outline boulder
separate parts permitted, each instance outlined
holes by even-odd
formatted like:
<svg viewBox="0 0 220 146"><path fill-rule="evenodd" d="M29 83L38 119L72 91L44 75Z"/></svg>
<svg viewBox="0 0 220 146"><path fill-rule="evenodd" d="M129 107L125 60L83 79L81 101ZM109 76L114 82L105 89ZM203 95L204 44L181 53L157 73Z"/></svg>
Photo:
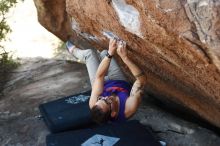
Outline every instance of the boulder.
<svg viewBox="0 0 220 146"><path fill-rule="evenodd" d="M68 39L72 39L76 45L82 48L86 48L90 47L102 50L108 47L108 39L112 37L118 37L126 41L129 49L129 57L140 66L140 68L144 71L147 78L147 84L146 89L148 93L167 103L175 103L180 108L186 110L193 115L199 116L215 126L220 127L220 31L220 2L215 0L114 0L38 0L34 0L38 13L39 22L47 29L64 41ZM134 78L127 71L126 67L116 55L116 57L124 71L126 71L128 77L132 80Z"/></svg>

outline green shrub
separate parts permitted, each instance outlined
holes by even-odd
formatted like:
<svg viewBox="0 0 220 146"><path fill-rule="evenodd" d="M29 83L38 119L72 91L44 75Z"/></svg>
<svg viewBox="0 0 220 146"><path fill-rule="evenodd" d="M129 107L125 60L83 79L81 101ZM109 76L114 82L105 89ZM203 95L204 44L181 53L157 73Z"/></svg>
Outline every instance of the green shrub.
<svg viewBox="0 0 220 146"><path fill-rule="evenodd" d="M6 53L2 53L1 55L0 53L0 99L3 94L2 92L4 88L4 86L10 76L10 74L14 68L15 69L19 64L19 63L14 61L12 58L13 57L8 55L10 54Z"/></svg>
<svg viewBox="0 0 220 146"><path fill-rule="evenodd" d="M6 53L4 46L0 45L0 97L2 94L2 89L4 88L4 84L5 84L9 76L9 74L12 70L18 66L18 62L17 64L12 58L12 55L11 57L7 51ZM6 19L7 21L7 16L6 16L10 9L10 8L14 7L19 0L0 0L0 36L0 42L5 41L7 38L7 34L11 32L10 26L8 25Z"/></svg>

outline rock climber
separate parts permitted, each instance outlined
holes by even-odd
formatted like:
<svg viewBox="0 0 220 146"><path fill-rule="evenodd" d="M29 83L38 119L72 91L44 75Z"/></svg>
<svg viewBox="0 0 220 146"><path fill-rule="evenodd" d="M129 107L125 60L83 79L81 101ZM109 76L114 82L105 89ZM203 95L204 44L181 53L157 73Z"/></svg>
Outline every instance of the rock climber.
<svg viewBox="0 0 220 146"><path fill-rule="evenodd" d="M124 121L131 117L136 112L139 105L141 101L142 95L146 81L146 78L143 71L128 57L128 52L125 41L114 38L110 39L109 46L108 50L104 50L100 53L93 49L89 49L83 50L78 48L70 41L66 41L66 46L69 53L70 53L86 65L88 72L92 88L91 95L89 102L89 106L91 110L93 120L98 123L103 123L109 121ZM131 86L114 58L116 51L124 63L128 68L135 78L133 85Z"/></svg>

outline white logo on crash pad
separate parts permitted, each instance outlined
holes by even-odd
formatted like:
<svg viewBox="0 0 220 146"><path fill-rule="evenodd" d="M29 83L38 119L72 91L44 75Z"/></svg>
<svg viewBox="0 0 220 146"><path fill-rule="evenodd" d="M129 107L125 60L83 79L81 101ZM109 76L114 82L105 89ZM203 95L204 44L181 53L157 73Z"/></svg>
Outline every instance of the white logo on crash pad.
<svg viewBox="0 0 220 146"><path fill-rule="evenodd" d="M90 96L81 95L75 96L70 97L64 101L66 101L66 103L71 104L76 104L80 103L85 102L89 99Z"/></svg>
<svg viewBox="0 0 220 146"><path fill-rule="evenodd" d="M83 146L112 146L120 140L120 138L115 137L111 137L97 134L93 136L86 141L82 144L80 145Z"/></svg>

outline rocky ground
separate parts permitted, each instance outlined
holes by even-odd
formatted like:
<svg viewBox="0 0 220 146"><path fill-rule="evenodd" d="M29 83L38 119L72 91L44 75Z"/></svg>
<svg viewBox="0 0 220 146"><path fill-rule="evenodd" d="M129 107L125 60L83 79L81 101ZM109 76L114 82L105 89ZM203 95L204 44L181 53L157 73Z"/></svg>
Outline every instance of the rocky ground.
<svg viewBox="0 0 220 146"><path fill-rule="evenodd" d="M50 133L44 124L43 120L38 119L39 113L38 107L40 103L46 102L65 96L80 92L89 90L90 88L89 80L85 65L69 61L57 59L29 58L30 59L21 59L21 66L12 72L12 76L5 86L4 95L0 100L0 146L45 146L45 136ZM185 121L163 110L159 107L149 102L150 97L145 96L142 104L137 113L133 118L140 120L140 122L150 127L158 138L166 142L171 146L220 146L220 137L212 131L199 126L196 124Z"/></svg>

